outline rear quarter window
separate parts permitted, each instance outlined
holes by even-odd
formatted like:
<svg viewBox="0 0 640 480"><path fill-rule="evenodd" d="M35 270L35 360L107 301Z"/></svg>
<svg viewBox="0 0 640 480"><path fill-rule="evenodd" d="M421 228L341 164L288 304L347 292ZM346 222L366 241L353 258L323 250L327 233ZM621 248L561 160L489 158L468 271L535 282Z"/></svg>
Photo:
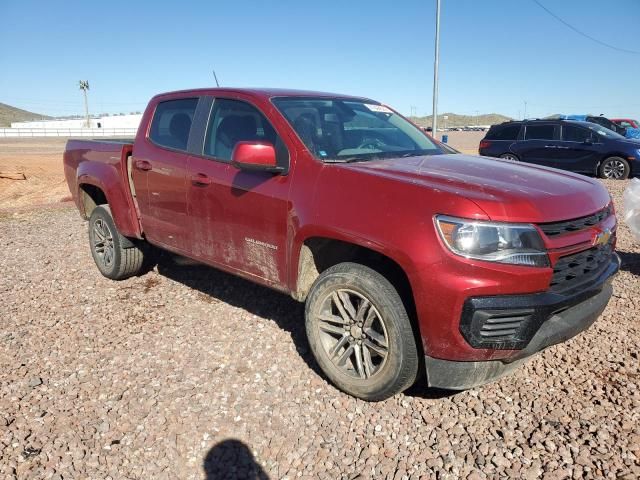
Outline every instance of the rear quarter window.
<svg viewBox="0 0 640 480"><path fill-rule="evenodd" d="M186 150L190 131L193 119L199 98L187 98L160 102L156 107L152 121L150 131L149 138L157 145L173 149L182 150Z"/></svg>
<svg viewBox="0 0 640 480"><path fill-rule="evenodd" d="M511 125L496 127L492 127L487 134L485 138L488 140L508 140L515 141L517 138L520 131L520 124Z"/></svg>

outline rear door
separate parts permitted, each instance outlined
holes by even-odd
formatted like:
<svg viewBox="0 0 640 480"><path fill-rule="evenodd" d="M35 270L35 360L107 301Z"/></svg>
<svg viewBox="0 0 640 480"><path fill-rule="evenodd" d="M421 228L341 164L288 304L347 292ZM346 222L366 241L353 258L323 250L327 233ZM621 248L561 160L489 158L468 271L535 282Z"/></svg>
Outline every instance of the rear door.
<svg viewBox="0 0 640 480"><path fill-rule="evenodd" d="M521 161L548 166L553 166L557 153L559 141L559 129L556 124L550 123L531 123L524 126L523 139L515 144L511 149L517 154Z"/></svg>
<svg viewBox="0 0 640 480"><path fill-rule="evenodd" d="M189 228L194 256L208 262L262 281L272 286L284 288L286 284L288 197L291 177L288 173L290 148L285 145L281 136L268 121L263 113L247 99L215 98L212 103L203 142L200 148L200 154L190 156L188 163L189 186L187 196L188 202ZM230 164L234 146L240 141L256 141L273 143L276 148L279 165L285 168L286 174L239 170Z"/></svg>
<svg viewBox="0 0 640 480"><path fill-rule="evenodd" d="M598 154L597 149L594 145L593 132L587 128L576 125L561 124L561 138L555 156L554 167L575 172L594 172L598 159Z"/></svg>
<svg viewBox="0 0 640 480"><path fill-rule="evenodd" d="M144 232L150 241L180 252L188 252L187 219L187 207L186 196L187 192L186 173L190 133L199 97L171 99L157 103L146 137L134 143L132 177Z"/></svg>

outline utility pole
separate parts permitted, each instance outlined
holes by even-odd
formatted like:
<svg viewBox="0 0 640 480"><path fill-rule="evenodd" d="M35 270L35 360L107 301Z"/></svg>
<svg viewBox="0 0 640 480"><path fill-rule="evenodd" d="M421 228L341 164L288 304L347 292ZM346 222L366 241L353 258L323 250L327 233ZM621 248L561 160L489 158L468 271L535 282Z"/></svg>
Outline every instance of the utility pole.
<svg viewBox="0 0 640 480"><path fill-rule="evenodd" d="M86 119L85 124L86 128L90 128L90 122L88 104L87 92L89 89L89 84L88 80L80 80L79 83L79 87L83 92L84 96L85 112L85 117Z"/></svg>
<svg viewBox="0 0 640 480"><path fill-rule="evenodd" d="M438 79L439 57L440 20L440 0L436 0L436 17L435 40L434 70L433 97L432 131L434 138L437 138L437 115L438 93Z"/></svg>
<svg viewBox="0 0 640 480"><path fill-rule="evenodd" d="M526 120L527 118L527 102L525 99L524 104L524 111L523 120Z"/></svg>
<svg viewBox="0 0 640 480"><path fill-rule="evenodd" d="M475 112L476 116L475 121L475 126L478 126L479 124L479 112L477 109Z"/></svg>

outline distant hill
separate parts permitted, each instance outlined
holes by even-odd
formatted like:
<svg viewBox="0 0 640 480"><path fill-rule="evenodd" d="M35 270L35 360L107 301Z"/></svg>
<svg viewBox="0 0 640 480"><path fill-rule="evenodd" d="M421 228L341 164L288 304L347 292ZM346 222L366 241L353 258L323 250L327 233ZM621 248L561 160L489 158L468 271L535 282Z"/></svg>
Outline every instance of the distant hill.
<svg viewBox="0 0 640 480"><path fill-rule="evenodd" d="M0 103L0 128L10 127L12 122L36 120L48 119L52 117L38 114Z"/></svg>
<svg viewBox="0 0 640 480"><path fill-rule="evenodd" d="M438 128L451 127L459 127L477 125L492 125L501 123L512 119L504 115L492 113L477 116L473 115L460 115L453 113L445 113L438 115ZM408 117L413 121L419 125L425 127L430 127L432 122L431 116L426 116L422 117ZM449 118L447 120L443 119L445 115Z"/></svg>

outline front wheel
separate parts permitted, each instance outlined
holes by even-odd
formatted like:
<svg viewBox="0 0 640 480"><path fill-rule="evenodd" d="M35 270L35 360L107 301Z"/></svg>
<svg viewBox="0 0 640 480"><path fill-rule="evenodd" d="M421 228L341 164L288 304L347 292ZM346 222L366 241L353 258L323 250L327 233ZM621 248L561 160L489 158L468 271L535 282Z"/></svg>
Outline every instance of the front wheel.
<svg viewBox="0 0 640 480"><path fill-rule="evenodd" d="M306 331L311 349L322 370L337 387L348 394L370 401L383 400L400 392L412 385L415 380L418 369L418 354L411 325L403 303L397 291L385 277L370 268L354 263L341 263L330 268L321 274L312 287L306 303Z"/></svg>
<svg viewBox="0 0 640 480"><path fill-rule="evenodd" d="M599 167L599 176L602 178L620 180L628 178L630 171L630 167L627 161L620 157L611 157L604 160Z"/></svg>
<svg viewBox="0 0 640 480"><path fill-rule="evenodd" d="M101 273L106 277L115 280L122 280L141 273L145 266L145 253L141 247L120 234L116 227L108 205L100 205L93 210L89 219L89 239L92 255L96 265Z"/></svg>

